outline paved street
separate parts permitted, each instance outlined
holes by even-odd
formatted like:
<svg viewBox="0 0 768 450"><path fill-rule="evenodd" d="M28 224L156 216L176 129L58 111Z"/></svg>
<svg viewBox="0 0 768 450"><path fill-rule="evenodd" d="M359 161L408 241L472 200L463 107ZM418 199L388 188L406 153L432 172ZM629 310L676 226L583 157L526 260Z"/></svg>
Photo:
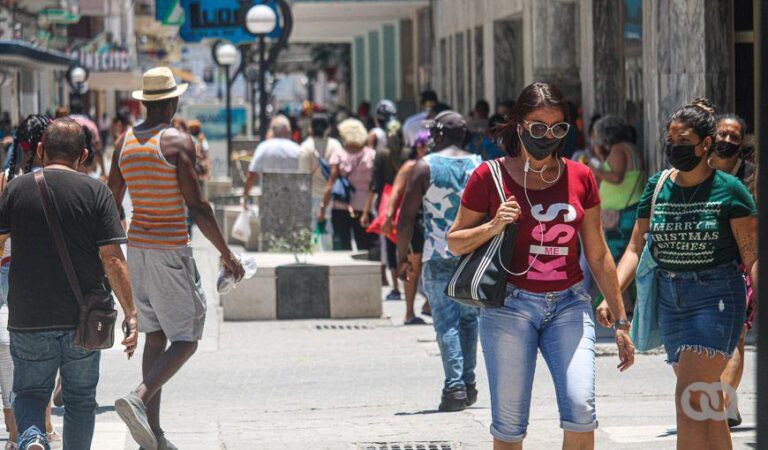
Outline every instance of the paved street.
<svg viewBox="0 0 768 450"><path fill-rule="evenodd" d="M170 438L183 450L369 449L361 443L442 441L452 445L443 448L487 449L491 446L488 431L490 416L484 369L480 370L481 397L477 405L464 413L436 414L443 374L431 327L400 327L404 302L385 302L386 319L361 321L293 321L237 323L219 323L216 296L210 295L208 323L200 351L163 392L165 427ZM607 354L598 358L598 412L601 424L597 435L598 449L674 449L673 375L660 355L638 357L637 364L626 374L618 375L616 356ZM137 449L111 406L114 399L132 389L139 380L140 355L129 362L115 349L103 355L95 450ZM540 357L535 387L527 449L559 449L560 434L552 382ZM754 378L748 375L740 392L745 423L734 435L735 449L754 448ZM209 247L196 239L197 260L210 294L216 270L216 257ZM755 353L747 355L747 370L751 374L755 367ZM55 411L57 427L62 425L61 411ZM611 346L600 346L608 354Z"/></svg>

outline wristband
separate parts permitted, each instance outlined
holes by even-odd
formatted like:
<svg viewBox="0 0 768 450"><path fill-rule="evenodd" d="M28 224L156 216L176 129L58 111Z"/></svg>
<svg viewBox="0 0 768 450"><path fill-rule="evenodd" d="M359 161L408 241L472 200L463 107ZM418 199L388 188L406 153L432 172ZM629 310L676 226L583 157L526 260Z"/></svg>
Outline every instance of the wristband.
<svg viewBox="0 0 768 450"><path fill-rule="evenodd" d="M613 327L615 331L622 330L628 332L630 329L630 322L629 322L625 319L619 319L614 322Z"/></svg>
<svg viewBox="0 0 768 450"><path fill-rule="evenodd" d="M594 299L592 303L592 307L593 311L601 304L604 299L604 297L602 293L601 293Z"/></svg>

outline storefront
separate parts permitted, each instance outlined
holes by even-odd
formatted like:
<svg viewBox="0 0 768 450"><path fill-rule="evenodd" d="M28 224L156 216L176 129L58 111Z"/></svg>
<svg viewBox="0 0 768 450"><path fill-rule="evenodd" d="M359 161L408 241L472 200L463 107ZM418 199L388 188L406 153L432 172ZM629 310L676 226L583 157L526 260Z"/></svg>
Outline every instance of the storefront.
<svg viewBox="0 0 768 450"><path fill-rule="evenodd" d="M60 104L64 102L64 96L67 89L64 74L75 61L62 53L34 46L24 41L10 40L0 40L0 111L9 112L13 124L17 124L24 117L32 113L51 112Z"/></svg>

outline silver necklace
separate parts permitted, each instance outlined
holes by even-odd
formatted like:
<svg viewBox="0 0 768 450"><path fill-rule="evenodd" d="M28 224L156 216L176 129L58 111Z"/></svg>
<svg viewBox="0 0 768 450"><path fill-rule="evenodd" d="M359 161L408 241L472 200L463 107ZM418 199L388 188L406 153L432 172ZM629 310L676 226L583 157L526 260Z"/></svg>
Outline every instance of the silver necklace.
<svg viewBox="0 0 768 450"><path fill-rule="evenodd" d="M695 197L699 190L701 186L704 182L699 184L690 198L690 199L686 198L685 192L685 188L682 186L680 186L681 190L681 194L683 198L684 202L684 207L682 213L677 215L677 220L681 220L681 214L687 214L690 203Z"/></svg>

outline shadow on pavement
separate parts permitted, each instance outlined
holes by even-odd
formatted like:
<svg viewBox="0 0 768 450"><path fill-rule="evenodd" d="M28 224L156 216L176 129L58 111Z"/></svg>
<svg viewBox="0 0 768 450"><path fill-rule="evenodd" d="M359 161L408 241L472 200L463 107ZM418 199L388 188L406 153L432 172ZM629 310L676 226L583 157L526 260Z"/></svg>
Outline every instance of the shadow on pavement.
<svg viewBox="0 0 768 450"><path fill-rule="evenodd" d="M114 412L115 410L114 405L108 406L98 406L95 412L97 416L105 413ZM64 415L65 407L52 407L51 411L51 415L60 417Z"/></svg>

